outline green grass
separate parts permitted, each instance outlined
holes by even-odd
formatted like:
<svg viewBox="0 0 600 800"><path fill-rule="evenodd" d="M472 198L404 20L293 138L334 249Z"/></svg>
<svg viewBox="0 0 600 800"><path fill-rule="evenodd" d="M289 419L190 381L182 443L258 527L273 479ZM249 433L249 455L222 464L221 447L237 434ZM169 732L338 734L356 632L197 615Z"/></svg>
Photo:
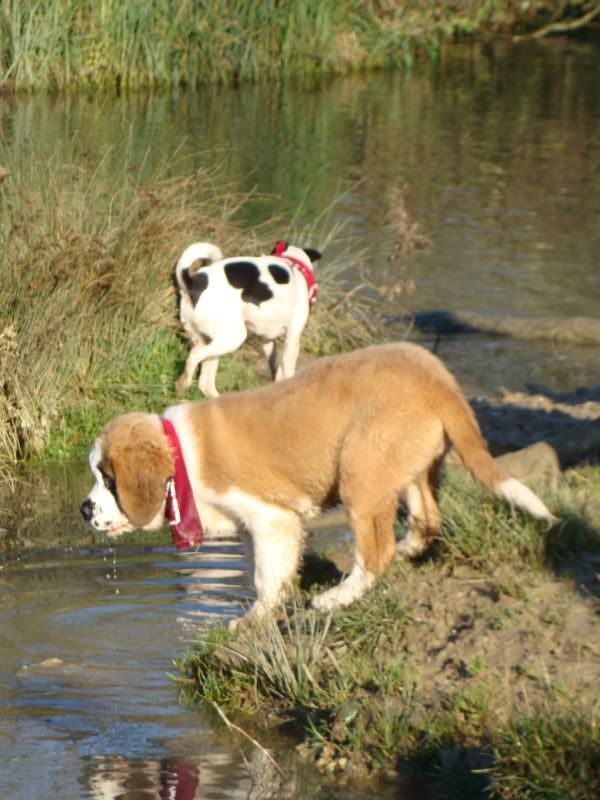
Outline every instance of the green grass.
<svg viewBox="0 0 600 800"><path fill-rule="evenodd" d="M461 470L453 470L450 475L451 491L443 491L440 504L444 520L444 538L441 543L445 559L451 563L468 562L490 575L495 575L507 563L519 563L530 569L544 568L573 559L586 550L600 545L597 515L592 514L585 504L578 503L576 498L578 479L577 472L569 473L558 488L554 489L541 485L534 488L561 520L556 526L548 527L525 514L490 496L469 476ZM587 470L585 481L598 482L597 471Z"/></svg>
<svg viewBox="0 0 600 800"><path fill-rule="evenodd" d="M156 413L170 405L188 399L199 399L196 383L182 398L174 394L174 378L183 366L187 352L187 345L174 331L164 330L149 336L144 349L137 360L121 373L116 372L87 387L85 399L77 400L66 408L59 421L49 432L48 444L40 456L46 461L69 461L86 451L98 433L100 427L115 416L131 409ZM234 391L259 386L260 380L255 369L237 354L222 360L217 382L220 392Z"/></svg>
<svg viewBox="0 0 600 800"><path fill-rule="evenodd" d="M241 235L228 219L227 205L233 201L234 194L216 193L212 175L201 170L185 176L184 165L169 160L152 175L145 174L144 166L131 164L127 149L119 155L108 152L98 163L88 164L73 147L72 164L33 157L16 161L0 157L10 172L0 186L0 282L4 288L0 298L0 319L4 320L0 336L0 460L7 463L42 453L56 432L66 431L75 418L85 428L93 423L94 409L109 400L114 404L133 405L138 385L151 383L163 396L172 379L165 374L182 355L176 338L177 322L169 271L178 253L189 240L190 232L236 245Z"/></svg>
<svg viewBox="0 0 600 800"><path fill-rule="evenodd" d="M597 706L586 713L582 713L577 709L571 714L549 718L536 716L519 722L502 731L495 741L494 748L493 784L496 796L502 800L592 800L600 795L600 719Z"/></svg>
<svg viewBox="0 0 600 800"><path fill-rule="evenodd" d="M314 76L409 64L422 52L438 59L441 39L458 34L491 33L499 29L520 30L537 27L583 5L583 0L574 0L558 11L550 0L540 0L532 7L509 0L466 0L460 3L447 3L442 0L362 3L357 0L291 0L285 3L244 0L184 0L175 5L167 0L127 0L4 0L0 5L0 81L18 91L92 89L140 89L272 79L282 80L291 75Z"/></svg>

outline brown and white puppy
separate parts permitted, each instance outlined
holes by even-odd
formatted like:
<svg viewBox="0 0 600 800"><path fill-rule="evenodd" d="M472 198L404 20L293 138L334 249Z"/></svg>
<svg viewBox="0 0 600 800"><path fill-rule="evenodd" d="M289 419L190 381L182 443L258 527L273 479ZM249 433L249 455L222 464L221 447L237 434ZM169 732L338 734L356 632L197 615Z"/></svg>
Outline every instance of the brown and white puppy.
<svg viewBox="0 0 600 800"><path fill-rule="evenodd" d="M441 517L436 498L442 460L452 444L471 473L491 491L542 520L556 520L539 498L523 484L502 474L489 452L472 411L454 379L436 356L416 345L401 343L373 347L320 360L287 381L205 402L187 403L169 408L165 414L177 431L199 514L208 533L246 529L253 541L257 600L250 611L258 616L277 604L297 568L303 541L303 522L341 500L347 512L355 539L355 563L349 575L338 585L314 598L313 605L322 611L353 603L381 575L397 553L411 558L420 555L441 532ZM155 529L164 522L167 486L173 473L173 457L158 415L128 414L109 423L97 440L89 460L97 482L81 509L88 524L113 536L136 528ZM403 498L409 510L409 532L396 548L394 522L399 498Z"/></svg>

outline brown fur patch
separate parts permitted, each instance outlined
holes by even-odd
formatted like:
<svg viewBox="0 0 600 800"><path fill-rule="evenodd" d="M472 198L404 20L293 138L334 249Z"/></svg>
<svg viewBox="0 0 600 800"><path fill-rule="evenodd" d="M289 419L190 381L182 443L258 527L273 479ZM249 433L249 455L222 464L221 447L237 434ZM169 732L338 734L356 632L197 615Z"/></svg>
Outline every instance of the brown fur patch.
<svg viewBox="0 0 600 800"><path fill-rule="evenodd" d="M339 496L345 507L354 532L357 568L365 569L369 581L382 574L395 555L394 520L399 497L408 497L411 525L409 556L419 555L441 531L441 516L436 500L440 469L448 446L453 445L469 470L491 490L501 495L504 477L492 459L472 411L454 379L437 357L417 345L399 343L364 349L337 357L323 358L290 379L256 390L227 395L205 402L189 403L175 412L181 426L179 433L195 449L190 478L201 502L244 522L250 529L256 544L268 534L274 547L299 548L297 517L324 508ZM149 524L161 509L167 480L173 473L173 456L157 416L132 413L108 425L102 436L103 459L115 475L120 503L132 524L139 528ZM279 533L272 522L274 515L287 522ZM267 568L257 562L257 575Z"/></svg>
<svg viewBox="0 0 600 800"><path fill-rule="evenodd" d="M105 428L101 436L103 460L101 467L107 474L114 476L120 505L132 524L139 528L145 526L154 518L160 509L165 496L166 482L173 473L173 457L161 429L149 415L133 413L116 419Z"/></svg>

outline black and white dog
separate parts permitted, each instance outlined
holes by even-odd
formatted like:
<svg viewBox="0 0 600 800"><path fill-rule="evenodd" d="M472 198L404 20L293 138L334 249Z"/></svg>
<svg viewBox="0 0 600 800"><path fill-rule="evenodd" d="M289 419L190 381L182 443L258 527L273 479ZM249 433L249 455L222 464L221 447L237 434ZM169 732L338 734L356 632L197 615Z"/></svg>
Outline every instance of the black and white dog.
<svg viewBox="0 0 600 800"><path fill-rule="evenodd" d="M270 256L224 258L218 246L205 242L191 244L182 254L176 263L174 274L180 302L179 312L181 323L192 345L183 371L176 384L177 393L181 393L191 386L196 368L202 364L198 385L201 392L208 397L218 397L215 381L219 357L237 350L251 333L259 337L275 381L294 375L300 344L300 338L318 291L312 264L322 256L316 249L294 247L282 241L277 243ZM281 363L277 363L276 339L284 337ZM200 267L192 272L195 263L200 261Z"/></svg>

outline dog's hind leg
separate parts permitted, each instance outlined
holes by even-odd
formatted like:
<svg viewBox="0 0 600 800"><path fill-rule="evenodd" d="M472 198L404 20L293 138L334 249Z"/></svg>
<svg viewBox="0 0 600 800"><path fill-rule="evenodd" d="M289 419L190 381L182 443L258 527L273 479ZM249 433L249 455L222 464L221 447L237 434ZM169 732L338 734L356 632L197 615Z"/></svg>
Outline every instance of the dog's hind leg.
<svg viewBox="0 0 600 800"><path fill-rule="evenodd" d="M362 596L367 589L375 583L395 557L395 545L394 526L398 501L398 491L401 486L410 482L410 474L405 475L403 480L400 472L394 470L390 481L390 469L395 467L394 443L390 440L385 427L375 427L370 414L365 414L364 420L348 438L341 455L340 466L339 494L348 515L354 536L355 546L355 561L350 574L336 586L315 597L312 604L315 608L324 611L348 605ZM399 484L393 484L400 476Z"/></svg>
<svg viewBox="0 0 600 800"><path fill-rule="evenodd" d="M221 356L233 352L238 349L247 337L246 327L242 322L239 326L228 326L224 332L207 344L203 342L194 344L188 354L183 372L176 382L176 390L179 395L191 386L195 371L199 364L209 359L217 359ZM213 386L208 386L207 380L207 388L214 393L208 396L218 396L213 380Z"/></svg>
<svg viewBox="0 0 600 800"><path fill-rule="evenodd" d="M407 558L415 558L427 551L434 539L438 538L441 534L442 517L437 502L437 495L440 481L443 458L439 458L406 489L405 500L409 514L409 528L407 534L397 545L397 552L399 556Z"/></svg>
<svg viewBox="0 0 600 800"><path fill-rule="evenodd" d="M365 592L384 572L395 556L394 526L397 504L397 499L395 495L388 498L375 513L367 510L363 511L350 507L348 511L355 538L355 562L349 575L336 586L320 594L313 599L312 606L321 611L327 611L348 605L361 597Z"/></svg>
<svg viewBox="0 0 600 800"><path fill-rule="evenodd" d="M349 604L360 597L385 571L396 555L396 544L394 530L398 500L432 464L432 453L441 454L440 441L443 445L441 426L435 428L426 417L420 423L412 420L412 426L399 441L394 429L396 410L385 407L378 412L376 408L365 406L361 418L357 418L352 432L348 435L340 460L339 494L350 519L355 541L355 561L352 571L340 584L315 598L312 605L321 610L328 610Z"/></svg>
<svg viewBox="0 0 600 800"><path fill-rule="evenodd" d="M279 380L291 377L294 375L300 348L300 333L293 331L288 331L284 342L281 360L281 362L277 368L276 373L275 380Z"/></svg>
<svg viewBox="0 0 600 800"><path fill-rule="evenodd" d="M300 349L300 339L308 318L309 312L309 306L307 301L306 305L302 304L297 305L290 320L286 333L283 345L281 357L276 373L275 380L279 380L291 377L295 374L296 365Z"/></svg>

